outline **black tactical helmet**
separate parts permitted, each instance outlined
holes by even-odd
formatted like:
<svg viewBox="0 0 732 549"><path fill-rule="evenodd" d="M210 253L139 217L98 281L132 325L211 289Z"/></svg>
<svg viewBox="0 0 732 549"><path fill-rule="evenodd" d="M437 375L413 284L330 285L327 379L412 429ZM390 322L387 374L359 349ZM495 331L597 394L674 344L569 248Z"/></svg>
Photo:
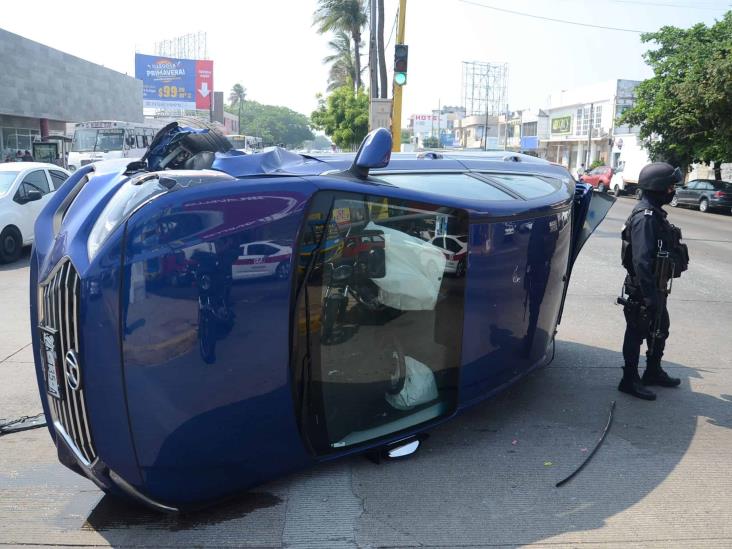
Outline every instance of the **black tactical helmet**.
<svg viewBox="0 0 732 549"><path fill-rule="evenodd" d="M639 185L641 189L649 191L664 191L683 180L681 172L679 168L675 168L669 164L664 162L655 162L649 164L642 168L639 177Z"/></svg>

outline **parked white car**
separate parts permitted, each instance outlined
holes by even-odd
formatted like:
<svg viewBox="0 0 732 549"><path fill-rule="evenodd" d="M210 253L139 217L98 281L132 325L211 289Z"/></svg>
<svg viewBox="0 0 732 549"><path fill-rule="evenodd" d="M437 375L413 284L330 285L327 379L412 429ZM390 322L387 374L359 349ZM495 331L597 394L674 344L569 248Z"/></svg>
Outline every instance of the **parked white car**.
<svg viewBox="0 0 732 549"><path fill-rule="evenodd" d="M289 275L292 248L288 246L283 246L271 241L260 241L241 245L240 255L232 266L232 278L236 280L273 276L279 279L286 279Z"/></svg>
<svg viewBox="0 0 732 549"><path fill-rule="evenodd" d="M34 239L34 225L38 215L50 198L52 193L62 185L70 175L68 171L52 164L31 162L0 163L0 263L15 261L19 258L23 246L32 244Z"/></svg>
<svg viewBox="0 0 732 549"><path fill-rule="evenodd" d="M442 250L446 258L445 273L449 273L459 277L465 275L468 248L466 235L447 235L433 237L429 242Z"/></svg>

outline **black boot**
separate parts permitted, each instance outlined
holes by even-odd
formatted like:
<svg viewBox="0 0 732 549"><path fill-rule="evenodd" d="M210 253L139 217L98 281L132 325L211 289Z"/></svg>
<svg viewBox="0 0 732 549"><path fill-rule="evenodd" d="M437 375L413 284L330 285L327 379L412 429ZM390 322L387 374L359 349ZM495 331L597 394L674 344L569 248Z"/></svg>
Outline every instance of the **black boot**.
<svg viewBox="0 0 732 549"><path fill-rule="evenodd" d="M646 369L642 377L642 385L647 386L676 387L680 385L681 380L670 376L658 365L649 364Z"/></svg>
<svg viewBox="0 0 732 549"><path fill-rule="evenodd" d="M652 401L656 399L656 394L644 387L638 374L637 369L632 371L624 369L623 377L618 387L618 390L641 399Z"/></svg>

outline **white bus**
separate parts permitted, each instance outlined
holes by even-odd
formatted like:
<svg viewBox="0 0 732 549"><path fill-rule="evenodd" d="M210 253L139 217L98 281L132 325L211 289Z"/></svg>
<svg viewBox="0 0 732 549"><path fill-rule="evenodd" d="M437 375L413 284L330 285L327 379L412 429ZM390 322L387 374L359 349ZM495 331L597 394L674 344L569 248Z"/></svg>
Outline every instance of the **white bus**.
<svg viewBox="0 0 732 549"><path fill-rule="evenodd" d="M241 135L226 135L227 138L235 149L244 151L248 153L260 150L262 147L262 138L253 136Z"/></svg>
<svg viewBox="0 0 732 549"><path fill-rule="evenodd" d="M68 159L68 169L73 172L83 166L97 161L116 158L138 158L142 156L152 140L153 136L164 125L160 123L132 123L117 121L90 121L76 124L70 152Z"/></svg>

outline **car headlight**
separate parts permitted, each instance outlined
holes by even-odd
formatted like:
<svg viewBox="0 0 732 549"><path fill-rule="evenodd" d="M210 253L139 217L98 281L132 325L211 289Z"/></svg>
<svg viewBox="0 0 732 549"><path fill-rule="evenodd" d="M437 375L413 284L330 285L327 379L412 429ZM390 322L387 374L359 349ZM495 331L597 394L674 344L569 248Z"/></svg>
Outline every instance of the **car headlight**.
<svg viewBox="0 0 732 549"><path fill-rule="evenodd" d="M114 230L125 221L130 214L138 207L167 190L160 182L156 174L145 174L126 183L120 188L105 207L92 228L87 243L88 258L91 262L105 241Z"/></svg>

